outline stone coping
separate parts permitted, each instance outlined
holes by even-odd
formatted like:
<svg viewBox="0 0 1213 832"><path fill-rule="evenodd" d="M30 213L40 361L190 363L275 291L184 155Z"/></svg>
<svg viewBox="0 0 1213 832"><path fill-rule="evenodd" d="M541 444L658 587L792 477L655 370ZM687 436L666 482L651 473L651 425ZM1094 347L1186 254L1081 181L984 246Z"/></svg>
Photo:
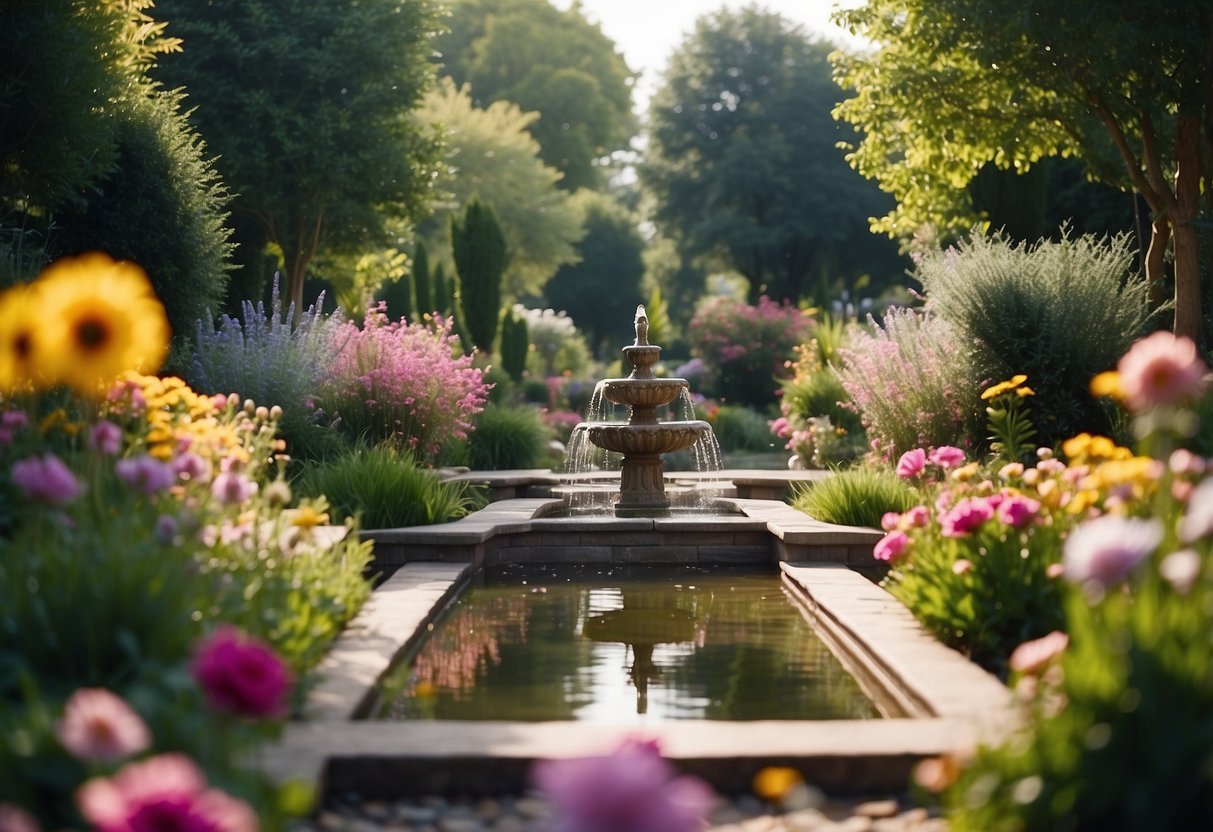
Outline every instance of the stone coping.
<svg viewBox="0 0 1213 832"><path fill-rule="evenodd" d="M999 681L926 634L897 600L859 574L839 564L782 564L784 575L825 638L866 689L895 702L891 710L916 716L871 720L725 722L713 721L669 721L646 727L583 722L516 723L440 721L390 722L351 719L368 708L372 686L469 578L469 565L413 562L402 566L376 593L339 639L320 669L321 679L308 695L304 720L288 723L279 741L263 750L258 762L274 779L304 779L328 790L353 790L367 797L447 792L490 794L524 789L528 768L537 759L574 757L607 752L625 738L638 735L659 740L664 755L685 771L699 774L727 793L747 790L753 774L767 765L792 765L818 787L840 793L903 789L916 761L1000 736L1013 723L1010 694Z"/></svg>

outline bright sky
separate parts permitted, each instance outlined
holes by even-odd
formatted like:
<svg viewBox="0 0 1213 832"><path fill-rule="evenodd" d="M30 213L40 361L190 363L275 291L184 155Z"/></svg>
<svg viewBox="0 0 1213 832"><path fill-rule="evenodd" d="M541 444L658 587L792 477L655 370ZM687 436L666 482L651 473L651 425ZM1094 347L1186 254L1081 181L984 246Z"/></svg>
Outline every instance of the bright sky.
<svg viewBox="0 0 1213 832"><path fill-rule="evenodd" d="M694 28L695 19L724 7L741 8L753 2L804 26L811 33L841 44L853 44L857 41L847 32L831 23L830 16L836 6L851 7L863 4L858 0L581 0L581 7L587 18L600 24L604 34L615 42L631 68L641 73L637 90L638 107L642 112L656 84L656 77L664 68L670 54ZM558 8L568 8L573 0L549 0Z"/></svg>

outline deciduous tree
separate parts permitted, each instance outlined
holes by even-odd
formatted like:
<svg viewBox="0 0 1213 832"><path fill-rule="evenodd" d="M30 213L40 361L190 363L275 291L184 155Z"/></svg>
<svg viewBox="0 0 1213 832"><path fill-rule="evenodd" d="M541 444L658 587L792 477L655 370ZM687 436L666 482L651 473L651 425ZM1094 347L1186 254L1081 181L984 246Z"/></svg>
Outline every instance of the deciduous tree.
<svg viewBox="0 0 1213 832"><path fill-rule="evenodd" d="M170 23L169 32L183 39L183 52L161 62L159 74L169 85L186 87L197 127L219 158L217 168L236 197L232 210L255 220L270 243L281 249L287 288L284 299L301 311L303 286L310 262L322 249L340 252L363 246L388 245L383 228L387 217L417 219L424 207L437 146L431 129L408 116L432 80L431 41L441 23L432 0L210 0L159 0L158 11Z"/></svg>
<svg viewBox="0 0 1213 832"><path fill-rule="evenodd" d="M636 131L631 95L633 74L618 51L597 25L588 23L576 6L563 12L544 0L454 0L449 33L436 42L444 62L444 71L460 85L470 83L474 100L481 107L502 99L516 103L522 110L541 114L528 128L540 144L543 161L565 174L560 184L567 190L600 186L602 177L594 161L626 148Z"/></svg>
<svg viewBox="0 0 1213 832"><path fill-rule="evenodd" d="M1203 0L1098 0L1077 4L1040 0L871 0L864 6L838 13L840 21L879 46L874 52L840 55L836 76L857 95L839 106L836 114L859 129L863 137L848 156L853 166L896 197L897 206L875 222L876 229L907 238L925 224L964 232L975 217L965 187L986 163L1021 171L1049 156L1081 156L1093 177L1138 191L1154 215L1146 269L1151 282L1163 279L1168 243L1174 252L1175 332L1194 338L1200 337L1202 314L1198 232L1203 192L1206 215L1213 206L1213 6Z"/></svg>
<svg viewBox="0 0 1213 832"><path fill-rule="evenodd" d="M641 169L641 181L656 199L655 221L690 256L715 255L748 279L751 296L801 297L811 276L829 267L841 268L838 256L855 230L865 230L867 218L888 199L850 170L836 144L850 133L830 117L842 94L833 82L827 56L832 46L814 39L780 15L750 7L737 11L725 10L700 18L692 35L673 55L662 85L652 99L648 124L650 145Z"/></svg>

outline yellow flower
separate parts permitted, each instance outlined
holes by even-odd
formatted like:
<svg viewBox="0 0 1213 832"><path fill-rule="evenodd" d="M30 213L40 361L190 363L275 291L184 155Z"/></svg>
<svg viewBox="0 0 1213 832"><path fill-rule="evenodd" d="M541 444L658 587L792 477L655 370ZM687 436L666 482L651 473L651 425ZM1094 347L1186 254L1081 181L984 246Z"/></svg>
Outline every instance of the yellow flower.
<svg viewBox="0 0 1213 832"><path fill-rule="evenodd" d="M797 769L789 767L771 766L762 769L756 774L752 782L754 792L765 800L772 802L777 802L781 800L793 789L803 784L803 777Z"/></svg>
<svg viewBox="0 0 1213 832"><path fill-rule="evenodd" d="M37 288L29 285L18 285L0 294L0 393L10 392L37 387L41 370L38 364L41 352L37 320L40 313Z"/></svg>
<svg viewBox="0 0 1213 832"><path fill-rule="evenodd" d="M94 252L57 261L43 271L36 283L40 293L40 314L43 324L47 371L53 381L66 383L83 395L98 395L100 385L110 382L125 370L156 371L166 355L170 338L169 325L162 305L155 295L142 269L130 262L116 262L103 253Z"/></svg>
<svg viewBox="0 0 1213 832"><path fill-rule="evenodd" d="M1084 432L1064 441L1062 445L1063 454L1069 459L1073 460L1081 458L1086 455L1091 444L1092 438L1089 433Z"/></svg>
<svg viewBox="0 0 1213 832"><path fill-rule="evenodd" d="M1028 377L1024 374L1016 374L1011 379L997 383L985 389L981 394L980 398L984 401L991 400L1005 393L1015 390L1025 383ZM1020 393L1021 397L1025 395L1034 395L1030 388L1026 388L1030 392L1026 393Z"/></svg>
<svg viewBox="0 0 1213 832"><path fill-rule="evenodd" d="M1021 398L1025 398L1029 396L1035 396L1035 391L1031 388L1026 386L1022 386L1015 390L1016 394Z"/></svg>
<svg viewBox="0 0 1213 832"><path fill-rule="evenodd" d="M1119 373L1115 371L1107 371L1094 376L1090 383L1090 390L1093 396L1100 397L1109 397L1119 400L1123 400L1124 394Z"/></svg>
<svg viewBox="0 0 1213 832"><path fill-rule="evenodd" d="M296 510L291 521L291 525L305 530L309 530L317 526L329 523L329 514L317 512L312 506L303 506Z"/></svg>

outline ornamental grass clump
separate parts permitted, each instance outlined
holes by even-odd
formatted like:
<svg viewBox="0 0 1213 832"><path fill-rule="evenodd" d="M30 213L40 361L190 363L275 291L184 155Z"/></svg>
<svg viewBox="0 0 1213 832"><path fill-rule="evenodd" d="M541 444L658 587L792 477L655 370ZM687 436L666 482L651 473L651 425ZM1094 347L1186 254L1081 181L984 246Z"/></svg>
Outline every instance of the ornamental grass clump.
<svg viewBox="0 0 1213 832"><path fill-rule="evenodd" d="M890 461L914 447L954 445L969 448L976 446L980 432L980 389L970 368L957 330L938 315L907 309L890 308L880 325L870 318L870 331L854 330L848 346L837 351L840 363L836 369L842 385L859 414L872 448L880 457Z"/></svg>
<svg viewBox="0 0 1213 832"><path fill-rule="evenodd" d="M318 396L335 426L351 439L371 444L389 443L431 459L448 440L465 439L474 426L473 417L483 409L489 389L481 369L473 366L473 356L463 354L452 331L453 319L434 318L425 323L391 322L379 304L367 312L361 328L347 321L333 327L333 353L327 358Z"/></svg>
<svg viewBox="0 0 1213 832"><path fill-rule="evenodd" d="M1135 271L1134 253L1129 237L1099 238L1087 235L1072 239L1067 235L1059 242L1042 242L1034 246L1009 244L1004 238L977 236L953 249L928 254L919 261L914 274L923 285L929 309L953 327L978 387L1022 373L1028 376L1037 395L1032 418L1039 432L1038 443L1050 446L1081 431L1106 434L1111 431L1110 411L1086 393L1088 379L1112 367L1144 329L1149 317L1147 284Z"/></svg>
<svg viewBox="0 0 1213 832"><path fill-rule="evenodd" d="M769 407L774 401L779 379L789 375L784 362L795 346L807 340L813 320L803 311L786 303L778 303L765 295L753 306L726 296L715 296L700 304L689 324L689 338L693 353L707 364L706 389L696 391L706 395L712 394L723 402L760 408Z"/></svg>
<svg viewBox="0 0 1213 832"><path fill-rule="evenodd" d="M834 524L874 528L879 527L882 517L891 512L907 512L916 502L916 494L912 488L883 466L860 465L834 472L831 476L810 485L799 486L792 497L792 506L820 521Z"/></svg>
<svg viewBox="0 0 1213 832"><path fill-rule="evenodd" d="M1128 405L1154 481L1134 496L1122 483L1102 516L1084 521L1070 533L1063 549L1065 638L1056 633L1022 646L1013 656L1014 683L1022 709L1022 726L1003 742L950 761L932 762L920 781L943 794L952 829L962 832L1058 829L1088 830L1201 829L1213 818L1213 722L1213 460L1198 456L1187 447L1200 428L1195 419L1197 402L1208 394L1209 372L1191 342L1165 332L1135 344L1118 364L1116 374L1093 385L1100 395L1116 392ZM1072 449L1087 456L1107 450L1108 443L1086 435ZM1120 474L1132 458L1105 460L1099 468L1119 462L1109 473Z"/></svg>

